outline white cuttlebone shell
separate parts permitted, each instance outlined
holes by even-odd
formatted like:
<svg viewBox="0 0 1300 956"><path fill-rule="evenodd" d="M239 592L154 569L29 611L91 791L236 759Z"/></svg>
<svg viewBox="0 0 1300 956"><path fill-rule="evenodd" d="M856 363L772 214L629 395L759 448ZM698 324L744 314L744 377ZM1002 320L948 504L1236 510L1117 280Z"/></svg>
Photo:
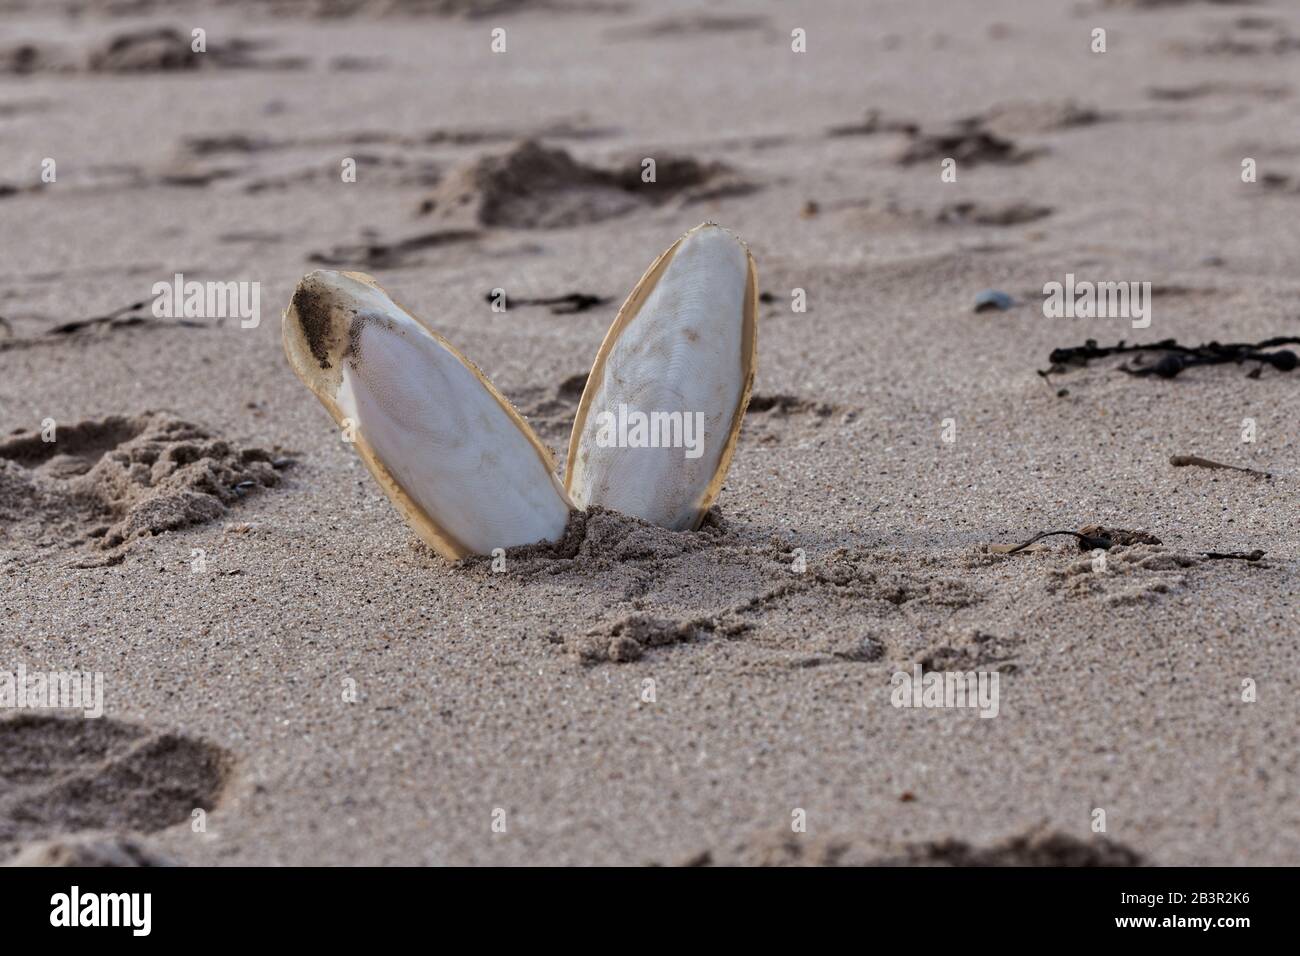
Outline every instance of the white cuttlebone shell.
<svg viewBox="0 0 1300 956"><path fill-rule="evenodd" d="M576 506L600 505L673 530L696 529L720 490L732 456L751 391L756 365L757 272L747 248L734 234L712 223L703 223L682 237L652 264L623 305L604 340L585 387L571 435L566 472L566 489ZM601 447L598 440L604 410L617 417L620 403L630 411L704 413L703 455L687 459L681 447Z"/></svg>
<svg viewBox="0 0 1300 956"><path fill-rule="evenodd" d="M283 318L282 335L285 352L296 373L343 428L350 419L358 453L383 490L421 539L449 560L562 536L571 506L554 473L552 457L512 406L452 345L396 303L367 274L318 270L303 277Z"/></svg>

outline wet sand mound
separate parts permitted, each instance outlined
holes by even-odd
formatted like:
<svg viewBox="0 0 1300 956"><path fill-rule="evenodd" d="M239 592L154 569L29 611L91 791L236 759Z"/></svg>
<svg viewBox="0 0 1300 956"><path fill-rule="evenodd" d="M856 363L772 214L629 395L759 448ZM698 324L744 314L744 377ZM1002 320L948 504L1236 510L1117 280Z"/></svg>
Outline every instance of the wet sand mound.
<svg viewBox="0 0 1300 956"><path fill-rule="evenodd" d="M643 182L640 161L609 170L581 164L563 149L550 148L526 139L505 153L476 159L455 169L420 206L420 212L451 228L501 227L520 229L557 229L598 222L675 200L686 202L700 201L754 189L722 163L702 163L686 157L656 156L655 182Z"/></svg>

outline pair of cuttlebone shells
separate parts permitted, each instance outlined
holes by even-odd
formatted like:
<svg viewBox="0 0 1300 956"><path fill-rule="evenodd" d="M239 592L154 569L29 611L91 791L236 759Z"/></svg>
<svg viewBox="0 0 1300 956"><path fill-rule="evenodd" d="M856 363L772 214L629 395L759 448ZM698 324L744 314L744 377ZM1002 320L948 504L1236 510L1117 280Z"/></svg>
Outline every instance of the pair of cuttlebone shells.
<svg viewBox="0 0 1300 956"><path fill-rule="evenodd" d="M571 509L599 505L674 530L696 529L719 492L733 453L755 373L757 278L752 257L737 236L707 222L688 232L655 260L625 301L599 350L578 409L569 445L565 486L559 483L550 453L501 393L448 341L393 300L367 274L318 270L301 279L283 319L283 345L293 369L339 424L382 489L421 538L448 560L561 537Z"/></svg>

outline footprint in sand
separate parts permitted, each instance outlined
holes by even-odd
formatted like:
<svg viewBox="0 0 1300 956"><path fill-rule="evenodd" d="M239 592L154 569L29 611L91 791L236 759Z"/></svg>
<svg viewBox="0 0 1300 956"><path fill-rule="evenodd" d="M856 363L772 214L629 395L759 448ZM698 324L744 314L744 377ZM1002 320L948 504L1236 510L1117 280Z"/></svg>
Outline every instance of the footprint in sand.
<svg viewBox="0 0 1300 956"><path fill-rule="evenodd" d="M944 638L919 658L918 662L924 671L982 671L995 670L1004 673L1015 673L1021 666L1014 660L1023 646L1023 640L1014 636L1003 636L976 629L971 629L951 638Z"/></svg>
<svg viewBox="0 0 1300 956"><path fill-rule="evenodd" d="M116 416L55 426L50 442L42 432L20 432L0 441L0 525L6 545L73 547L89 543L94 554L78 566L96 566L121 562L126 547L141 538L215 519L226 513L227 507L254 491L279 484L279 470L290 463L260 448L239 448L198 426L158 412L131 417Z"/></svg>
<svg viewBox="0 0 1300 956"><path fill-rule="evenodd" d="M791 573L791 546L776 541L745 543L714 510L699 532L671 532L604 509L575 514L562 542L507 550L507 575L493 575L491 558L469 558L459 567L477 576L494 578L494 585L547 581L564 586L569 594L592 587L607 595L623 592L615 601L632 609L593 627L550 633L551 642L563 646L585 665L638 661L648 650L712 640L741 638L779 664L871 663L884 659L889 647L863 635L876 625L895 620L949 620L953 613L982 602L982 593L948 574L907 568L896 557L863 549L840 549L810 560L804 573ZM974 636L938 650L958 655L982 653L989 662L1006 660L1018 642ZM847 628L830 639L810 641L800 623L832 606ZM704 551L718 578L706 589L700 588L697 554Z"/></svg>
<svg viewBox="0 0 1300 956"><path fill-rule="evenodd" d="M844 420L850 420L854 413L833 404L782 393L755 393L751 397L741 435L742 440L756 441L762 444L778 444L790 441L794 434L818 428L837 414L844 413Z"/></svg>
<svg viewBox="0 0 1300 956"><path fill-rule="evenodd" d="M0 860L21 862L104 865L125 865L162 862L130 834L154 832L191 819L194 809L209 811L216 807L232 773L233 759L218 747L203 741L104 718L88 719L22 714L0 720L0 765L6 769L0 780Z"/></svg>

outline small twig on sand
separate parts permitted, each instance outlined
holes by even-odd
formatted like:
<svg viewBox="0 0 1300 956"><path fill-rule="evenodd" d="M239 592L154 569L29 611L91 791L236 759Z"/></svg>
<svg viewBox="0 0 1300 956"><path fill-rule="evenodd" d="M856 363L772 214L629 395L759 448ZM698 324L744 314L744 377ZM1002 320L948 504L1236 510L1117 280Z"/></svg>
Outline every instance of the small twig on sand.
<svg viewBox="0 0 1300 956"><path fill-rule="evenodd" d="M518 306L548 306L551 312L558 315L579 313L605 304L612 300L608 297L578 292L574 292L563 295L548 297L524 298L505 298L503 303L507 308ZM486 301L494 304L497 300L492 291L485 296Z"/></svg>
<svg viewBox="0 0 1300 956"><path fill-rule="evenodd" d="M1075 538L1081 551L1108 550L1116 545L1125 546L1138 544L1161 545L1161 540L1147 533L1108 528L1097 525L1089 525L1078 531L1059 530L1042 532L1019 545L1009 548L1001 545L989 546L993 553L1008 555L1019 553L1043 538L1060 535L1068 535ZM1240 560L1255 562L1263 558L1266 552L1258 549L1248 552L1196 552L1207 559L1222 560Z"/></svg>
<svg viewBox="0 0 1300 956"><path fill-rule="evenodd" d="M140 301L120 308L106 314L85 319L75 320L64 323L49 329L49 334L60 335L73 333L93 325L111 322L116 319L144 309L149 304L144 301Z"/></svg>
<svg viewBox="0 0 1300 956"><path fill-rule="evenodd" d="M1169 462L1174 467L1194 466L1213 469L1222 469L1233 470L1247 474L1268 479L1272 474L1257 470L1218 462L1197 456L1187 455L1175 455L1170 457Z"/></svg>
<svg viewBox="0 0 1300 956"><path fill-rule="evenodd" d="M1044 538L1059 535L1069 535L1075 537L1079 544L1081 550L1092 550L1096 549L1109 550L1113 543L1110 538L1096 537L1073 531L1047 531L1039 534L1010 550L1003 553L1008 554L1015 554L1027 548L1031 545Z"/></svg>

